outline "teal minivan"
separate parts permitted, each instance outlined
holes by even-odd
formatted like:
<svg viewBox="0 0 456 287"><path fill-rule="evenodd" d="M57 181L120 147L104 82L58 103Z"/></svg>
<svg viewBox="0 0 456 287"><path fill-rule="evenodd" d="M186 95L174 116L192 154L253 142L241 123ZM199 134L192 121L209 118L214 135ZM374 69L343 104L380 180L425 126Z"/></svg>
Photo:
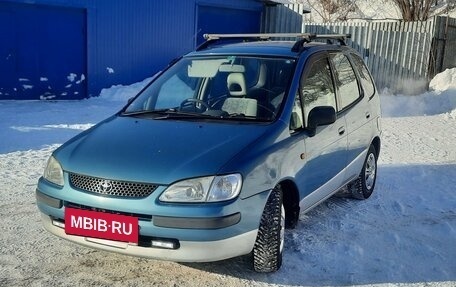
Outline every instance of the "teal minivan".
<svg viewBox="0 0 456 287"><path fill-rule="evenodd" d="M277 271L282 264L285 228L293 228L297 225L300 213L304 213L341 190L357 199L366 199L372 194L375 185L381 133L379 97L371 76L360 55L345 44L346 35L280 34L232 34L228 35L206 35L207 41L196 50L174 61L117 113L73 138L54 151L38 184L36 192L37 203L45 229L60 237L89 247L136 256L183 262L207 262L251 254L254 270L261 272ZM276 41L277 37L292 38L292 41Z"/></svg>

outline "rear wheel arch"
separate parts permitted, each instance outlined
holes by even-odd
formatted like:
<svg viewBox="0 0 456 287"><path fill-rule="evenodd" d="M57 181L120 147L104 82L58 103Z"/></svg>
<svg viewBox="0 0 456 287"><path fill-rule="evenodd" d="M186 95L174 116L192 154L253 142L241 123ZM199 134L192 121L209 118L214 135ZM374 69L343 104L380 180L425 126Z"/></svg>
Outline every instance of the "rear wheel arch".
<svg viewBox="0 0 456 287"><path fill-rule="evenodd" d="M374 146L376 153L376 157L378 161L379 153L380 155L381 142L380 138L377 135L372 141L371 145Z"/></svg>
<svg viewBox="0 0 456 287"><path fill-rule="evenodd" d="M348 185L349 190L353 198L362 200L366 199L370 197L374 190L377 174L377 167L378 153L375 148L375 144L371 144L370 146L360 174L358 178L354 181Z"/></svg>

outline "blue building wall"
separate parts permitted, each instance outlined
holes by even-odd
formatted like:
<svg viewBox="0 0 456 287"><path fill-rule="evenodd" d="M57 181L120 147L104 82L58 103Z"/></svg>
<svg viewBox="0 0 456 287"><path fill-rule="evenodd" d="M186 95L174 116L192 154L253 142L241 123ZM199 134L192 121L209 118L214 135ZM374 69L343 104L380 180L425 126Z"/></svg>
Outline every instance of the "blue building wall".
<svg viewBox="0 0 456 287"><path fill-rule="evenodd" d="M78 12L85 21L81 28L85 50L74 53L68 48L68 57L83 58L82 72L74 77L62 75L69 82L66 86L84 83L82 92L63 93L57 90L52 99L75 99L98 95L101 90L114 84L130 84L151 76L168 64L170 60L194 49L197 43L202 41L201 34L209 32L259 32L263 5L256 0L203 0L90 0L0 0L0 16L10 14L9 9L23 10L18 5L39 7L43 10L62 8L61 14L67 11ZM32 45L47 50L45 36L16 35L15 39L21 38L32 39ZM22 89L22 93L17 92L16 96L9 98L22 99L43 98L41 93ZM62 27L48 43L60 44L56 39L63 39L71 32ZM29 86L37 87L46 75L35 75ZM68 39L68 45L80 45L79 36L76 40ZM66 61L59 60L50 66L69 65ZM30 32L25 27L21 33L35 33L32 26ZM228 13L231 17L217 17ZM12 22L3 23L0 19L0 25L7 25ZM219 19L219 21L209 21L206 19ZM0 99L7 99L4 93ZM19 49L27 49L17 44ZM6 73L3 68L0 73ZM2 36L0 31L0 42Z"/></svg>

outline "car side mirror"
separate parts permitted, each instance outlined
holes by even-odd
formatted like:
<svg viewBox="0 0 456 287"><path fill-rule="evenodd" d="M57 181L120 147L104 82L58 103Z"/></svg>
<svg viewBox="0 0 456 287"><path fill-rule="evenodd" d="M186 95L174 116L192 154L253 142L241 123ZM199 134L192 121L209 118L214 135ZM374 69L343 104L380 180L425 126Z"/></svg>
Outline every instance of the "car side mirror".
<svg viewBox="0 0 456 287"><path fill-rule="evenodd" d="M334 108L330 106L317 106L319 107L314 107L309 113L308 118L308 122L307 129L309 133L309 136L312 137L315 135L317 127L319 126L328 125L334 123L336 120L336 113Z"/></svg>

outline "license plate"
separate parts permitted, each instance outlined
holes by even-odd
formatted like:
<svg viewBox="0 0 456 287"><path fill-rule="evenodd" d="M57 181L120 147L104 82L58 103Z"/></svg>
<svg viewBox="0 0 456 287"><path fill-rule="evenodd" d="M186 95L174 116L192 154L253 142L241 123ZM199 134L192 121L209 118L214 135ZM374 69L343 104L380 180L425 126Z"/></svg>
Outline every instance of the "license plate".
<svg viewBox="0 0 456 287"><path fill-rule="evenodd" d="M129 216L86 210L71 208L65 208L65 234L89 237L105 239L124 242L138 243L138 218Z"/></svg>

